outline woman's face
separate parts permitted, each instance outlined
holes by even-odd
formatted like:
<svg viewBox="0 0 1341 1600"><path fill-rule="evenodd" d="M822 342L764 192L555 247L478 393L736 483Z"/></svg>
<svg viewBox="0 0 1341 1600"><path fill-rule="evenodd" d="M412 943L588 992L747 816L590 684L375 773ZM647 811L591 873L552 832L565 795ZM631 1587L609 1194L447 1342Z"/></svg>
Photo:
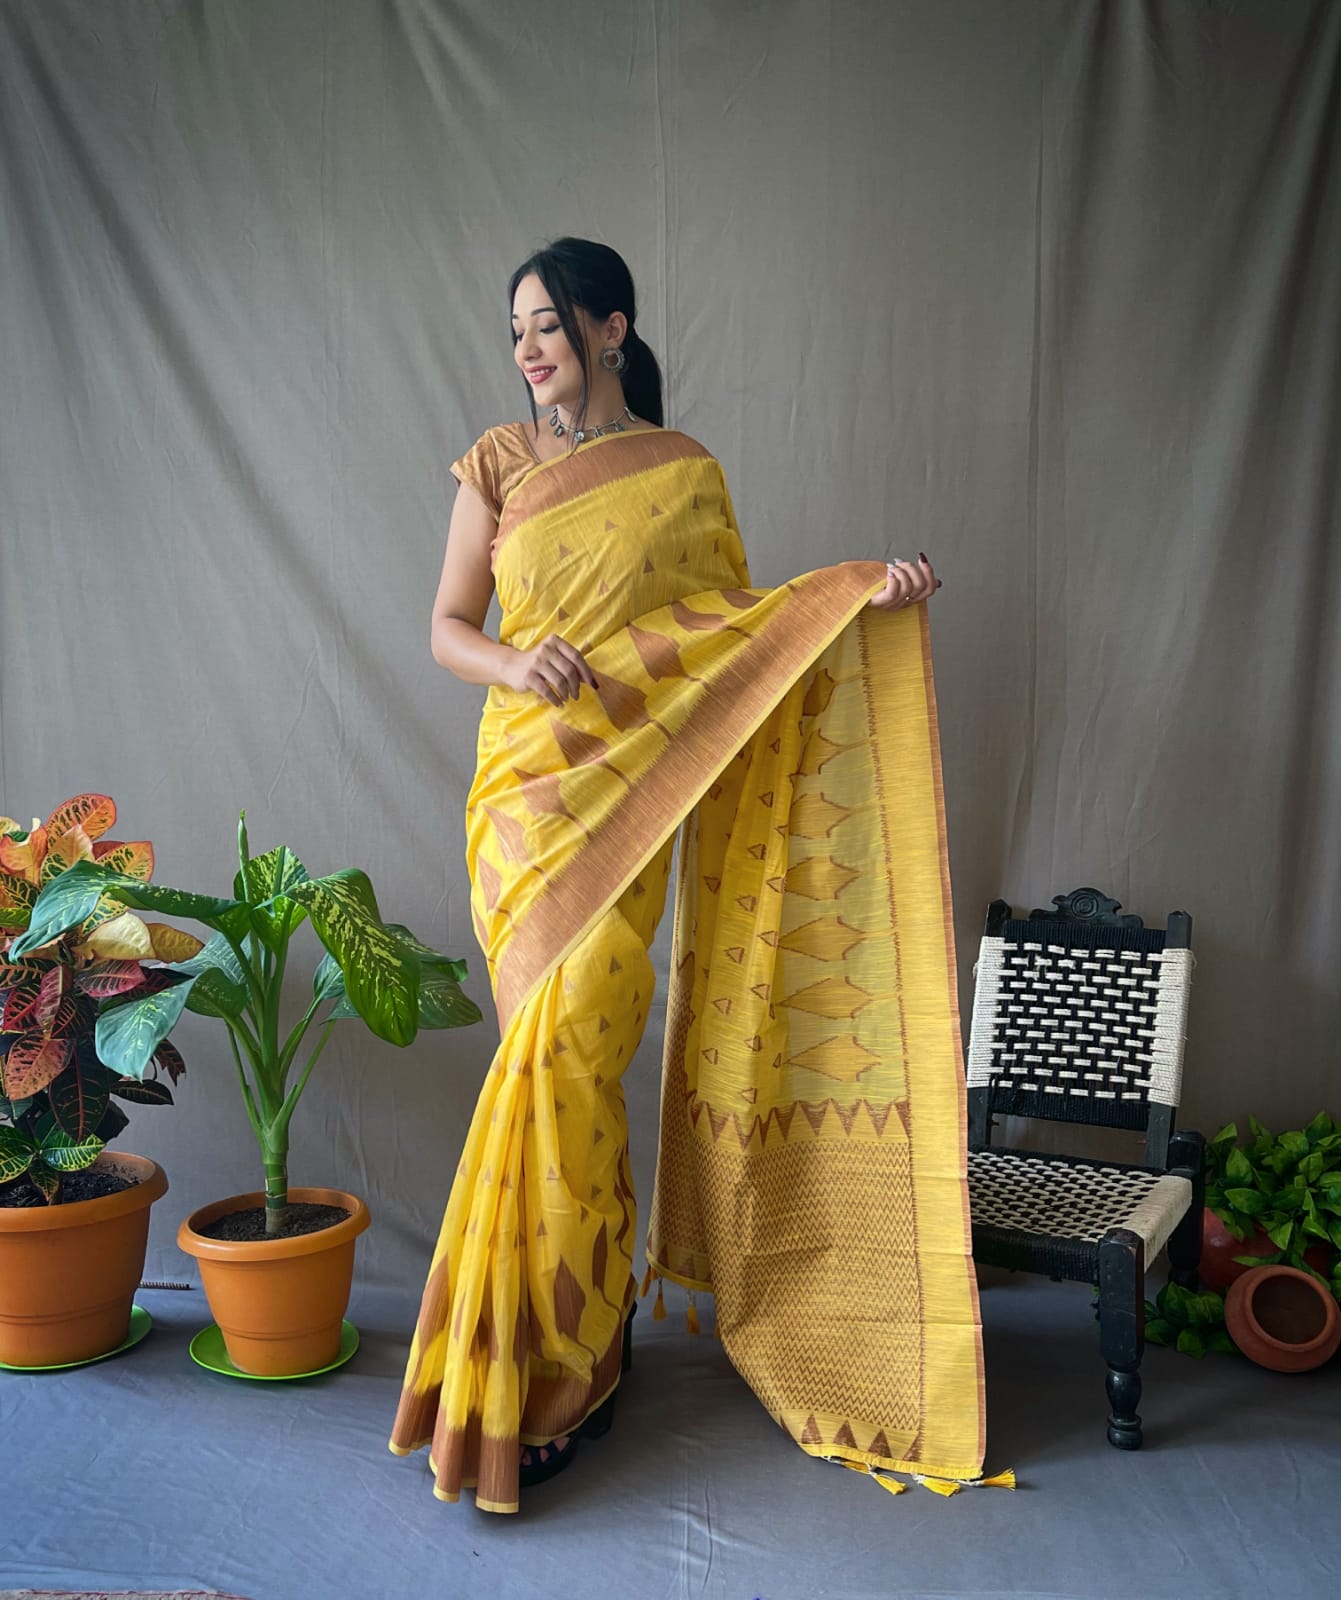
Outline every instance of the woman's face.
<svg viewBox="0 0 1341 1600"><path fill-rule="evenodd" d="M515 361L532 388L538 408L550 407L557 404L570 411L580 402L584 375L581 361L568 342L548 294L538 276L532 275L521 280L514 298L512 316ZM574 308L590 347L592 336L589 316L580 308Z"/></svg>

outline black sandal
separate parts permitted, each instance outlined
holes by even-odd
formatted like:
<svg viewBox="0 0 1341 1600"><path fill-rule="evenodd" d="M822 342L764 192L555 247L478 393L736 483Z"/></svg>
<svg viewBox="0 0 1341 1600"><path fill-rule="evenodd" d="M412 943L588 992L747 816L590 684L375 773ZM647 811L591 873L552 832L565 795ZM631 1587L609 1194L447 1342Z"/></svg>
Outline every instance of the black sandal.
<svg viewBox="0 0 1341 1600"><path fill-rule="evenodd" d="M566 1436L567 1442L559 1449L551 1442L537 1446L524 1446L533 1452L533 1461L519 1466L519 1486L523 1488L533 1487L555 1476L569 1465L582 1438L602 1438L611 1430L617 1389L572 1432ZM621 1371L627 1373L632 1367L632 1347L631 1324L638 1307L636 1301L631 1303L624 1325ZM542 1451L549 1452L544 1458L539 1457Z"/></svg>

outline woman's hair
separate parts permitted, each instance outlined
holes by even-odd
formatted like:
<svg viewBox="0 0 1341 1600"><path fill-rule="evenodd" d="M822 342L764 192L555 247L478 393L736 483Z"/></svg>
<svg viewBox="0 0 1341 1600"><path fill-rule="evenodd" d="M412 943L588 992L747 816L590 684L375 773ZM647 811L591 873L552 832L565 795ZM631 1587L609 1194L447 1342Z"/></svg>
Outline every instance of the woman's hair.
<svg viewBox="0 0 1341 1600"><path fill-rule="evenodd" d="M585 341L574 309L580 307L599 323L617 310L627 318L628 330L622 347L627 363L620 376L627 405L636 416L661 426L664 420L661 370L654 354L635 329L636 296L631 273L619 253L604 244L572 237L560 237L533 254L514 271L507 286L510 311L520 282L529 275L538 275L550 297L565 335L584 366L583 390L574 420L578 429L585 423L592 379ZM538 423L534 394L528 383L528 397L533 421Z"/></svg>

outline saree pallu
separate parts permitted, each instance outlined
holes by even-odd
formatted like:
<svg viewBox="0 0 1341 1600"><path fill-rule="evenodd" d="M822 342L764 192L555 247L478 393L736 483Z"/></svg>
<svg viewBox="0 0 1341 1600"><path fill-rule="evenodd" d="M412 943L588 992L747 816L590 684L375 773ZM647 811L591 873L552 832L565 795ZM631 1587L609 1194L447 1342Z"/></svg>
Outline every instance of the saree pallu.
<svg viewBox="0 0 1341 1600"><path fill-rule="evenodd" d="M885 578L883 564L856 561L810 573L771 591L752 587L720 465L687 436L661 430L610 435L536 468L506 499L493 555L504 642L524 649L557 632L584 652L598 683L561 707L498 687L488 693L467 817L473 920L488 966L502 1032L458 1166L415 1331L390 1448L402 1454L427 1445L440 1499L473 1487L481 1509L515 1511L520 1447L573 1431L615 1388L632 1284L636 1216L621 1079L646 1026L654 987L648 949L664 905L677 832L680 842L658 1162L648 1249L652 1272L714 1296L724 1350L781 1426L809 1454L960 1479L978 1475L984 1447L980 1323L969 1245L963 1091L939 760L925 606L891 614L865 609Z"/></svg>

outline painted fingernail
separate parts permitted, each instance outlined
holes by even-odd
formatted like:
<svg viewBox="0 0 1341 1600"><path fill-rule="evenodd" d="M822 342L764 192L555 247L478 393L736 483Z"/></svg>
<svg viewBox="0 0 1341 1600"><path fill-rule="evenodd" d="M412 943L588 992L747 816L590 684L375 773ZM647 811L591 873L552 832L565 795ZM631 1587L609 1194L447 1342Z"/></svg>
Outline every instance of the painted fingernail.
<svg viewBox="0 0 1341 1600"><path fill-rule="evenodd" d="M919 557L920 561L924 563L928 563L928 558L924 552L919 552Z"/></svg>

